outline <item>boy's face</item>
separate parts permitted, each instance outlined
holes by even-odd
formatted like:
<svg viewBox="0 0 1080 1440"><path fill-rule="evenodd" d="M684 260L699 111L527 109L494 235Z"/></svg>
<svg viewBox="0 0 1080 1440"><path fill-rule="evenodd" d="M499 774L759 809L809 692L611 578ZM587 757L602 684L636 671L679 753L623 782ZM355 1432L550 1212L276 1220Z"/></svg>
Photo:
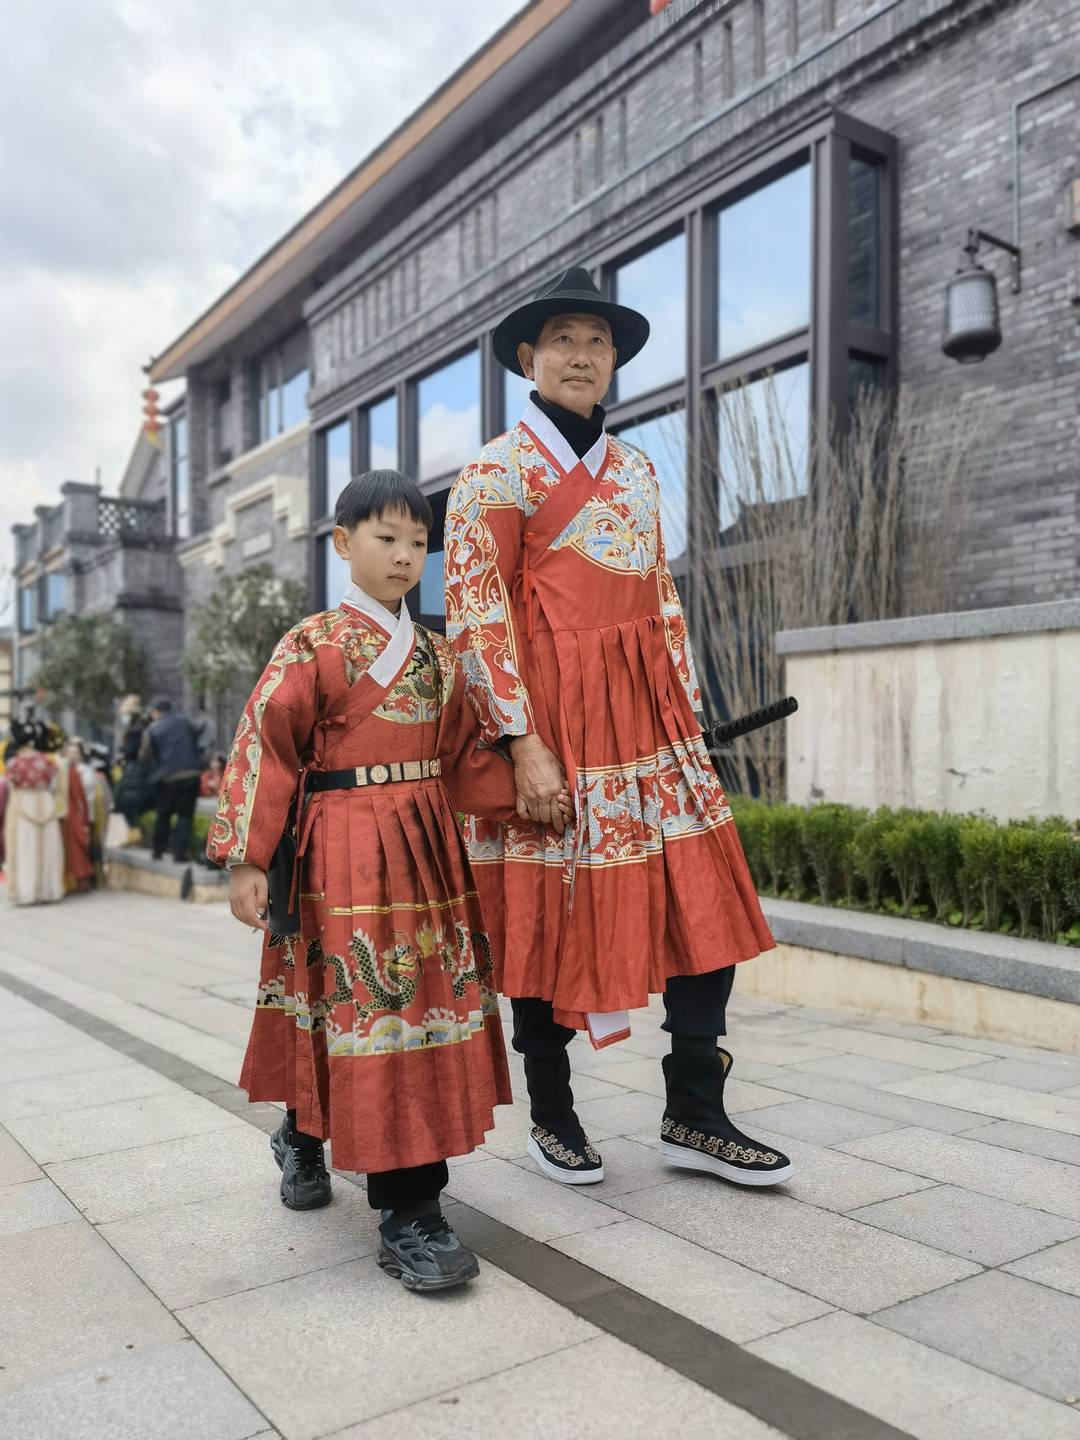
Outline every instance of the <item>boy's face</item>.
<svg viewBox="0 0 1080 1440"><path fill-rule="evenodd" d="M333 532L334 547L339 556L349 562L352 580L371 597L396 613L403 596L419 582L427 554L428 532L424 525L405 512L395 512L363 520L351 531L338 525Z"/></svg>

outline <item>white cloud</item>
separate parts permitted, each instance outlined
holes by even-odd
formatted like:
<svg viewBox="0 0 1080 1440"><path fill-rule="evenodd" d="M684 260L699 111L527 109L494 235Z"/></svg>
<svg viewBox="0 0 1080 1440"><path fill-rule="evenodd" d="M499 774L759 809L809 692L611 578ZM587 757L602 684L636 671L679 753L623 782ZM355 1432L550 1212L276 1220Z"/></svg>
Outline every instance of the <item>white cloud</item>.
<svg viewBox="0 0 1080 1440"><path fill-rule="evenodd" d="M489 0L482 6L447 5L444 0L413 0L407 7L314 0L300 6L281 0L176 0L166 7L143 0L100 0L94 5L40 0L34 5L8 6L0 68L0 335L0 556L7 554L9 525L33 518L33 505L55 501L64 479L94 480L97 467L108 491L117 487L141 418L142 364L177 334L520 7L521 0Z"/></svg>

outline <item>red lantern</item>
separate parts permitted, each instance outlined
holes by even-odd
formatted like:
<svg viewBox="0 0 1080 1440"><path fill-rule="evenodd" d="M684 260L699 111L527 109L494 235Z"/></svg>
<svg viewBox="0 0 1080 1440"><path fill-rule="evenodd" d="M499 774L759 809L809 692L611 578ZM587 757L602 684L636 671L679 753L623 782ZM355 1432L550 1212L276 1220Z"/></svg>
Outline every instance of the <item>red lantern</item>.
<svg viewBox="0 0 1080 1440"><path fill-rule="evenodd" d="M161 420L157 407L157 402L160 397L155 388L151 387L142 392L144 421L143 428L146 440L153 445L160 445Z"/></svg>

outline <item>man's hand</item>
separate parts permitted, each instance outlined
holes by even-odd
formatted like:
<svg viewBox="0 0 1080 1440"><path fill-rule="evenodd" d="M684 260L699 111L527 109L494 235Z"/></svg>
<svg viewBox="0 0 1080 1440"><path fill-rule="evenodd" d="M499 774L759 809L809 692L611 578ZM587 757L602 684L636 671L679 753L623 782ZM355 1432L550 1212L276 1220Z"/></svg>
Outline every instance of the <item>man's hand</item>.
<svg viewBox="0 0 1080 1440"><path fill-rule="evenodd" d="M522 818L551 825L560 836L565 830L571 810L570 799L561 763L538 736L534 735L512 738L509 749L514 765L518 813Z"/></svg>
<svg viewBox="0 0 1080 1440"><path fill-rule="evenodd" d="M235 918L242 923L255 929L266 930L268 909L267 890L267 878L264 872L252 865L240 864L230 870L230 908Z"/></svg>

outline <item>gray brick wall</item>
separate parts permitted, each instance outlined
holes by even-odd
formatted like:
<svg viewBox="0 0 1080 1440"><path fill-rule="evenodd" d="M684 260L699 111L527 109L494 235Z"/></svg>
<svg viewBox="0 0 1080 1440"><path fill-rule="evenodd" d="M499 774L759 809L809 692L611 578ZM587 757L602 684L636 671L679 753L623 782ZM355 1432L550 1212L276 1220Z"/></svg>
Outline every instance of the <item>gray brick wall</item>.
<svg viewBox="0 0 1080 1440"><path fill-rule="evenodd" d="M727 170L743 156L830 104L895 135L900 144L900 365L903 382L929 394L988 399L998 427L979 477L968 544L957 558L965 606L985 606L1080 594L1080 514L1077 503L1075 378L1080 351L1078 313L1067 297L1080 272L1078 240L1064 231L1061 198L1066 180L1080 171L1080 83L1023 111L1022 157L1024 289L1011 296L1003 256L987 255L998 276L1005 344L981 366L962 369L940 354L943 292L966 228L973 224L1010 238L1012 182L1010 123L1013 102L1074 69L1080 50L1080 6L1073 0L796 0L764 0L764 80L757 80L754 0L685 9L673 24L661 17L632 33L516 130L494 138L486 155L424 201L307 303L314 360L313 408L320 415L408 370L574 258L593 254L670 204L674 195Z"/></svg>

